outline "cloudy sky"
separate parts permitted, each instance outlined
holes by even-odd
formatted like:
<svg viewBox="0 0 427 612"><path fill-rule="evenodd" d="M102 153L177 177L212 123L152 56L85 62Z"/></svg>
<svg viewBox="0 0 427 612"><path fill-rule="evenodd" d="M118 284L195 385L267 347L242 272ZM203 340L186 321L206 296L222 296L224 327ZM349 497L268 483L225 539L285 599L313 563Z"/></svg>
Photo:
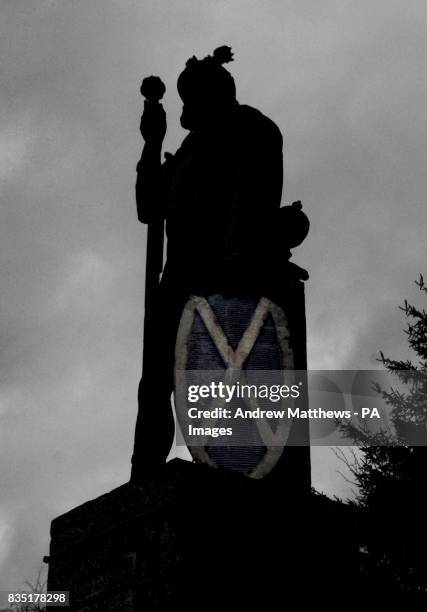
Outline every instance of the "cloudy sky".
<svg viewBox="0 0 427 612"><path fill-rule="evenodd" d="M16 588L33 575L47 551L51 518L128 480L138 384L141 367L145 231L136 218L133 187L141 143L138 127L142 103L138 90L142 76L159 73L168 86L165 102L169 127L165 150L174 151L184 134L178 123L179 102L175 89L176 79L189 55L205 55L221 44L232 44L236 60L230 67L236 79L239 101L258 107L278 123L285 137L285 201L301 199L313 226L308 239L294 254L294 261L310 270L307 294L309 368L318 369L374 368L379 348L390 354L405 357L404 317L397 307L405 297L420 302L413 280L426 266L426 238L427 6L423 0L81 0L0 0L1 103L0 108L1 285L0 332L0 589ZM330 449L313 449L313 483L321 490L347 495L348 487L338 474Z"/></svg>

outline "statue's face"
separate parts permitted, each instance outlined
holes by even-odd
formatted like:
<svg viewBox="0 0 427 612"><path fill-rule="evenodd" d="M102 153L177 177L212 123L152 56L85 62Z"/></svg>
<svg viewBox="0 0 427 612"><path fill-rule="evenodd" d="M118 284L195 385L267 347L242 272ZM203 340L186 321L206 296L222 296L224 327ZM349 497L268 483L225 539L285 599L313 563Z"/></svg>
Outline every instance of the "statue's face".
<svg viewBox="0 0 427 612"><path fill-rule="evenodd" d="M192 131L209 130L220 124L222 120L236 104L234 82L229 75L225 77L219 72L215 70L191 70L186 69L180 76L177 83L178 91L183 103L183 108L181 118L181 124L184 128Z"/></svg>
<svg viewBox="0 0 427 612"><path fill-rule="evenodd" d="M193 131L208 130L213 128L219 124L234 105L229 100L219 99L213 96L199 96L196 98L192 97L183 99L183 106L180 121L183 128Z"/></svg>

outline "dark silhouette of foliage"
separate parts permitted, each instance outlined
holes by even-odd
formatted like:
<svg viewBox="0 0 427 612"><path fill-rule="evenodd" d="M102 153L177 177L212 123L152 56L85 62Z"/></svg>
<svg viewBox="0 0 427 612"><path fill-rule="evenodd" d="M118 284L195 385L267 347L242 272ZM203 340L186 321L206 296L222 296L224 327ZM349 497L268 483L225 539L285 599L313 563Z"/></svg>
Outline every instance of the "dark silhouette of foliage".
<svg viewBox="0 0 427 612"><path fill-rule="evenodd" d="M413 442L417 433L425 439L427 420L427 313L406 302L402 308L408 320L406 332L409 345L417 357L417 362L392 359L380 352L380 360L386 369L407 385L408 391L377 389L391 408L391 421L395 430L395 439L385 440L353 429L350 433L357 442L364 440L362 457L356 456L348 463L359 489L356 501L364 513L363 544L366 554L365 571L375 589L410 592L427 592L427 534L425 528L425 518L427 514L427 449L423 445L413 446L404 443L409 439ZM422 275L416 283L422 293L427 293L427 288Z"/></svg>

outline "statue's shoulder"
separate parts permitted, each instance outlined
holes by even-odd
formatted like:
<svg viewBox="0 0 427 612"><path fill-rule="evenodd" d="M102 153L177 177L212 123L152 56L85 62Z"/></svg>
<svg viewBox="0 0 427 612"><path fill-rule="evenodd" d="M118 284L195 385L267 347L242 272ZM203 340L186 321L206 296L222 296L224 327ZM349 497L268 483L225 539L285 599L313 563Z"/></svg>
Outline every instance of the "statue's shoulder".
<svg viewBox="0 0 427 612"><path fill-rule="evenodd" d="M256 134L260 138L272 141L272 142L283 143L283 139L281 131L275 122L260 111L252 106L240 104L238 112L240 121L244 129Z"/></svg>

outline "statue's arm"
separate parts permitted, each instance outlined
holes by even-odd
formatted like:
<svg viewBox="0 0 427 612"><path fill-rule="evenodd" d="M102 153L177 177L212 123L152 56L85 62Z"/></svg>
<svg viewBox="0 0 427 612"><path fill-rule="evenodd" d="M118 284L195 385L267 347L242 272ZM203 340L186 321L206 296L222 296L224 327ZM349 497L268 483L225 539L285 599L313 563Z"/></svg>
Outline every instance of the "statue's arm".
<svg viewBox="0 0 427 612"><path fill-rule="evenodd" d="M280 208L283 188L283 138L278 128L270 121L267 125L269 129L260 134L256 134L248 140L248 144L239 166L234 186L234 206L236 214L245 213L243 214L262 218L269 212Z"/></svg>
<svg viewBox="0 0 427 612"><path fill-rule="evenodd" d="M256 148L252 150L246 168L247 176L251 191L255 196L249 200L253 203L254 211L249 211L256 216L262 217L266 214L279 208L281 203L283 187L283 138L278 128L274 124L269 126L269 132L258 140Z"/></svg>
<svg viewBox="0 0 427 612"><path fill-rule="evenodd" d="M163 217L166 185L165 184L165 171L161 159L163 141L166 131L166 115L161 103L151 103L146 101L144 105L144 112L141 119L140 131L145 142L141 157L137 165L137 176L135 189L138 218L142 223L150 223Z"/></svg>
<svg viewBox="0 0 427 612"><path fill-rule="evenodd" d="M283 186L283 140L280 131L275 127L269 134L255 139L255 144L247 149L247 153L242 160L236 178L232 197L231 220L229 231L225 233L224 250L227 258L233 257L241 250L245 251L254 245L254 239L259 244L260 239L268 231L274 212L280 208Z"/></svg>

